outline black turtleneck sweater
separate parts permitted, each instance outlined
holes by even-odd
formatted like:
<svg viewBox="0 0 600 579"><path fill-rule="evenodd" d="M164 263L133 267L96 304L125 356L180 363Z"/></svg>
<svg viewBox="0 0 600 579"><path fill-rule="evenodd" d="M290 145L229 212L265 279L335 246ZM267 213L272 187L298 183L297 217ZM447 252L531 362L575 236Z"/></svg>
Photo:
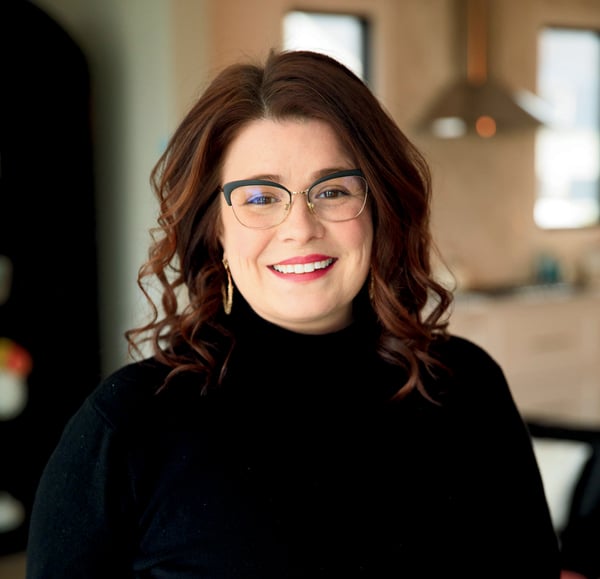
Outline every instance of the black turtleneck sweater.
<svg viewBox="0 0 600 579"><path fill-rule="evenodd" d="M331 335L300 335L271 325L250 312L230 316L239 342L222 386L202 396L194 376L181 376L162 394L155 394L167 370L153 360L130 364L106 378L72 418L42 476L33 511L28 549L28 579L124 578L187 579L287 579L352 578L387 579L496 578L559 579L558 548L528 432L516 408L501 370L483 350L457 337L436 346L453 373L430 384L444 393L441 406L433 404L416 392L399 402L389 402L390 395L406 380L403 371L377 359L368 328L360 322Z"/></svg>

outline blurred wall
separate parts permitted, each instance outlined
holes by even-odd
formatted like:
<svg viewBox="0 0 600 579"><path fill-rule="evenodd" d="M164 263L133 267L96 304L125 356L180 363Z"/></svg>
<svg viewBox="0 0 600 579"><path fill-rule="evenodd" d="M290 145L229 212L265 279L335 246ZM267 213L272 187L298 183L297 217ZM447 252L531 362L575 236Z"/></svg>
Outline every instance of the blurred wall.
<svg viewBox="0 0 600 579"><path fill-rule="evenodd" d="M149 187L149 174L174 124L177 81L173 64L170 3L163 0L101 0L36 0L37 4L62 25L82 48L89 61L93 98L92 107L95 142L96 205L98 225L101 335L103 372L107 373L127 360L123 331L136 321L143 310L135 280L137 269L145 257L149 239L148 232L156 213L156 205ZM78 291L74 277L72 291Z"/></svg>

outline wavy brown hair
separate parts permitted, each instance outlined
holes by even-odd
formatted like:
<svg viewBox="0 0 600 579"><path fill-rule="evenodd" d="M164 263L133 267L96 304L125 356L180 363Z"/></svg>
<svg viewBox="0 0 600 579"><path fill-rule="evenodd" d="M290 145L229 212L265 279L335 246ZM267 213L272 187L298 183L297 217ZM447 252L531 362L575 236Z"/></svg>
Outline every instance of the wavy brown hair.
<svg viewBox="0 0 600 579"><path fill-rule="evenodd" d="M308 51L271 51L265 63L232 64L214 78L177 128L151 174L151 183L161 205L156 227L151 230L152 241L147 260L140 269L137 282L152 308L150 322L126 332L131 353L141 353L140 344L149 342L157 359L171 368L166 382L185 370L200 374L204 388L220 383L235 341L222 314L222 288L227 281L219 242L221 169L229 145L248 122L258 119L310 118L326 122L332 127L344 148L352 155L368 181L374 233L370 287L370 302L379 332L377 348L381 358L407 368L407 381L398 392L399 397L416 387L423 391L420 371L437 363L429 349L436 336L446 335L445 314L451 304L452 294L433 278L430 259L434 249L429 228L430 216L431 179L427 162L390 117L364 82L333 58ZM158 281L158 288L151 289L151 281Z"/></svg>

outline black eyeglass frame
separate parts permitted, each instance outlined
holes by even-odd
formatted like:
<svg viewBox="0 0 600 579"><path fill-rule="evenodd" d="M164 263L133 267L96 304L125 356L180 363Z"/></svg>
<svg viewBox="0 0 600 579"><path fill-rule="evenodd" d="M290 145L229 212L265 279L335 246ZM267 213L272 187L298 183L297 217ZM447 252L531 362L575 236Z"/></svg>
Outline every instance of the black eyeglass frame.
<svg viewBox="0 0 600 579"><path fill-rule="evenodd" d="M277 182L268 180L256 179L237 180L229 182L223 185L221 189L227 205L233 208L231 197L231 193L235 188L251 185L258 185L271 186L286 191L290 197L290 209L292 203L293 197L297 195L305 195L309 209L318 217L320 217L314 210L309 200L308 194L313 188L321 183L329 180L344 177L357 176L365 179L365 198L362 206L359 212L355 216L350 219L343 220L338 222L348 221L357 218L363 211L366 205L368 196L368 183L363 173L360 169L353 169L349 170L343 170L326 175L318 179L303 191L292 191L283 185ZM282 220L278 223L264 228L265 229L278 225L284 221L288 214L285 214ZM246 225L240 221L240 223L246 227L253 228L253 227ZM239 221L237 215L234 209L234 214Z"/></svg>

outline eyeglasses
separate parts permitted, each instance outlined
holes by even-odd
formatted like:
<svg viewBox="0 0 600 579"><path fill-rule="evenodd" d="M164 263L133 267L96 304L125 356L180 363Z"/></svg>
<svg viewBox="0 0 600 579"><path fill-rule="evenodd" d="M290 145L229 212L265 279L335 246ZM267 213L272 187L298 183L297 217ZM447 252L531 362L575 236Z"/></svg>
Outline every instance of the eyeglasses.
<svg viewBox="0 0 600 579"><path fill-rule="evenodd" d="M291 191L279 183L267 180L255 179L233 181L223 185L222 190L227 204L231 206L237 220L246 227L256 229L267 229L281 224L289 214L294 196L305 195L308 207L312 213L320 219L332 222L342 222L357 218L362 212L366 204L368 189L368 184L362 172L357 169L336 172L325 176L316 181L305 190L296 192Z"/></svg>

